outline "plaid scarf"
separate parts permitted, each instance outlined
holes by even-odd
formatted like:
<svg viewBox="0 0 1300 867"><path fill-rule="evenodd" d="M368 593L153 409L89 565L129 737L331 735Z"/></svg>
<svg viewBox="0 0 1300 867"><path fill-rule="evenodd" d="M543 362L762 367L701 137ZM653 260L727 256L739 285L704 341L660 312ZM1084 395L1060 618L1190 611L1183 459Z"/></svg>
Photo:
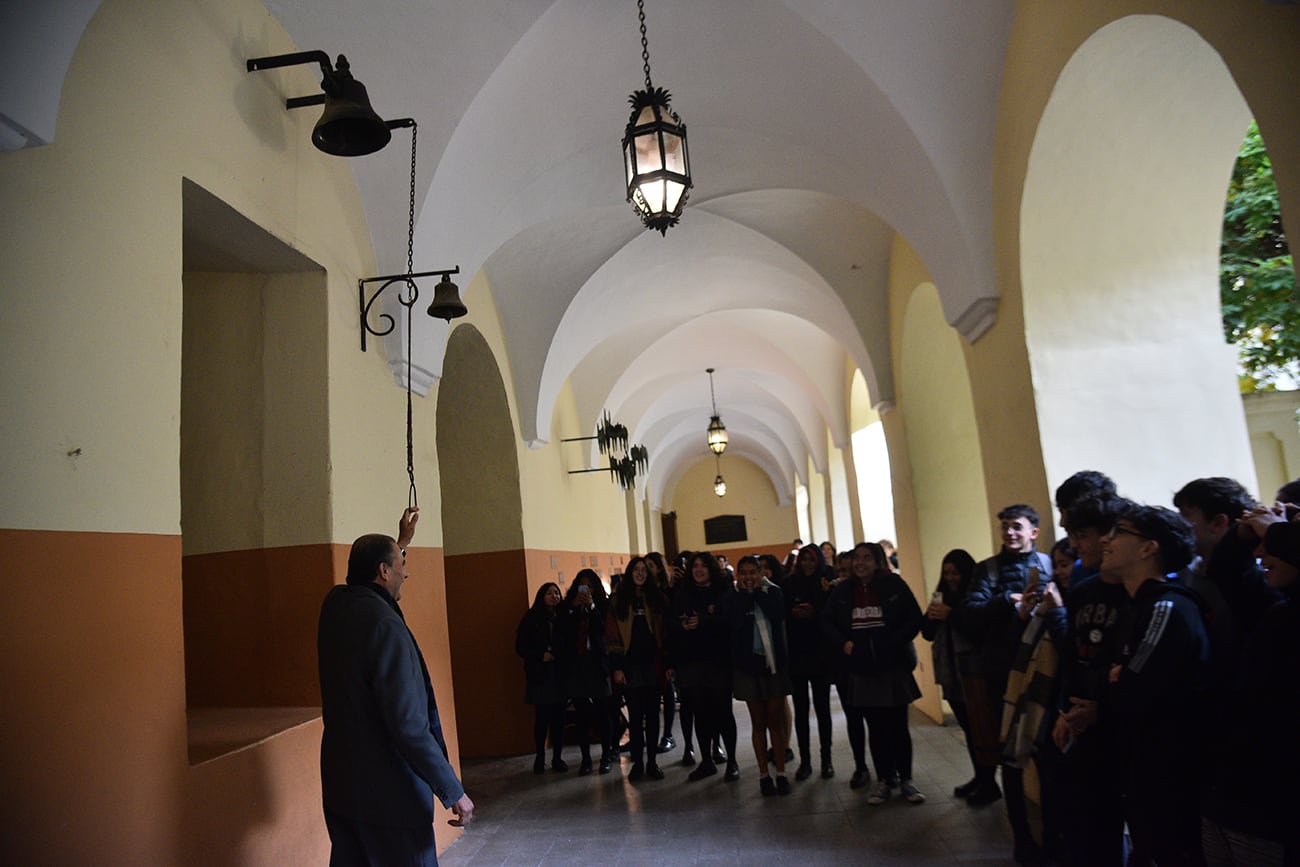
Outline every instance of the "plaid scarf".
<svg viewBox="0 0 1300 867"><path fill-rule="evenodd" d="M1045 620L1042 614L1035 614L1025 628L1008 679L1004 697L1001 731L1004 761L1012 767L1023 768L1035 749L1035 741L1054 702L1054 685L1058 670L1058 652L1050 635L1045 628Z"/></svg>

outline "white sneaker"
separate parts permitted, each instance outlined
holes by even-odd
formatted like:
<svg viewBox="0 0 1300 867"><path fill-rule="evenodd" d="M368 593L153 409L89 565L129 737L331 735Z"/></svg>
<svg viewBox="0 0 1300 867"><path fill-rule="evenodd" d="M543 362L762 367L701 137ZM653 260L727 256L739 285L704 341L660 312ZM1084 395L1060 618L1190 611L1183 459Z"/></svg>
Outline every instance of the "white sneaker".
<svg viewBox="0 0 1300 867"><path fill-rule="evenodd" d="M924 795L918 790L911 779L901 781L900 790L902 796L908 803L915 804L923 803L926 799Z"/></svg>
<svg viewBox="0 0 1300 867"><path fill-rule="evenodd" d="M866 804L874 806L882 805L892 796L892 788L888 781L882 779L877 781L866 798Z"/></svg>

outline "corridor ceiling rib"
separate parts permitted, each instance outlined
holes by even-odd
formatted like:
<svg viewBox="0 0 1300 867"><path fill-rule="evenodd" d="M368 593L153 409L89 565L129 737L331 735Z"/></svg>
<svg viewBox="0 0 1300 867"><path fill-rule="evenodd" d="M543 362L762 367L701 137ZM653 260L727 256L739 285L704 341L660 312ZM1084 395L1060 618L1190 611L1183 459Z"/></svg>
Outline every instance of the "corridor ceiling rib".
<svg viewBox="0 0 1300 867"><path fill-rule="evenodd" d="M555 401L570 381L584 426L593 425L603 405L641 408L635 424L662 437L677 436L667 406L686 397L664 388L656 342L683 352L694 320L718 316L739 346L767 341L778 369L745 364L736 377L763 375L772 385L749 408L781 442L764 470L792 485L799 451L827 467L824 423L837 447L848 444L846 367L861 369L873 404L893 401L888 294L890 252L897 232L918 252L939 288L947 318L972 340L991 324L997 296L992 241L992 159L1002 68L1015 3L952 4L943 0L846 4L832 0L656 0L652 17L656 64L671 71L675 107L691 119L692 205L668 237L652 236L627 217L619 153L611 146L610 117L620 118L625 94L642 84L627 3L592 0L445 2L382 0L362 8L341 0L268 0L268 6L298 44L347 44L353 61L365 60L370 90L420 120L428 183L416 229L416 266L455 258L467 275L484 274L467 295L489 287L500 318L523 439L535 447L549 440ZM400 197L382 153L353 165L381 265L402 251L388 202ZM414 337L419 368L440 370L439 326L420 322ZM675 451L668 437L650 450L661 475ZM696 369L730 366L725 357L690 358ZM793 364L795 341L809 358ZM370 57L392 58L381 69Z"/></svg>

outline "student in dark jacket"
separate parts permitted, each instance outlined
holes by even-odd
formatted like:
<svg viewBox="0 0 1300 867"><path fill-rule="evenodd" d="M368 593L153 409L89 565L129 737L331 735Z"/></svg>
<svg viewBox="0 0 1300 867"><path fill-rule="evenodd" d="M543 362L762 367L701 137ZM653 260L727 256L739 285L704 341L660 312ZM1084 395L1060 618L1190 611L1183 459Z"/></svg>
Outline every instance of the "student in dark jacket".
<svg viewBox="0 0 1300 867"><path fill-rule="evenodd" d="M1133 603L1132 619L1121 652L1121 661L1110 670L1110 692L1100 711L1114 720L1125 817L1133 844L1129 865L1194 865L1202 863L1198 790L1202 755L1199 719L1210 647L1199 601L1180 584L1166 579L1192 561L1194 543L1190 524L1175 512L1159 507L1137 506L1120 515L1103 545L1103 571L1119 576Z"/></svg>
<svg viewBox="0 0 1300 867"><path fill-rule="evenodd" d="M669 665L683 698L693 710L701 761L687 779L696 782L716 773L718 757L710 752L710 743L719 736L726 747L726 781L734 781L740 777L736 756L737 733L732 704L731 653L730 630L724 614L725 600L734 590L715 558L707 552L696 552L689 559L687 579L679 583L674 595L672 615L668 623Z"/></svg>
<svg viewBox="0 0 1300 867"><path fill-rule="evenodd" d="M976 565L971 591L955 615L954 626L970 640L973 650L963 658L963 685L972 737L975 743L977 787L966 799L971 806L987 805L1002 797L996 782L996 772L1001 762L1000 723L1006 683L1026 624L1018 615L1018 609L1032 569L1049 576L1052 571L1051 559L1035 549L1040 519L1035 509L1025 504L1013 504L998 512L1002 545L1000 553Z"/></svg>
<svg viewBox="0 0 1300 867"><path fill-rule="evenodd" d="M786 610L786 626L790 655L790 672L794 712L794 724L800 759L796 780L806 780L812 772L809 718L809 692L818 725L821 775L824 780L833 777L832 750L832 724L830 707L831 655L821 624L821 614L829 594L824 588L827 570L819 546L806 545L799 551L793 572L788 576L783 587Z"/></svg>
<svg viewBox="0 0 1300 867"><path fill-rule="evenodd" d="M608 601L598 575L592 569L582 569L575 577L566 596L564 613L561 617L558 660L564 673L565 694L575 708L579 742L582 758L579 775L589 775L592 771L590 743L593 726L600 744L600 774L609 773L612 768L613 750L609 715L606 706L610 694L609 665L605 642L605 629Z"/></svg>
<svg viewBox="0 0 1300 867"><path fill-rule="evenodd" d="M569 768L562 758L564 723L564 710L567 700L558 662L557 647L562 594L557 584L549 582L539 587L532 605L517 627L515 647L517 654L524 659L525 677L525 702L535 707L534 733L535 757L533 771L536 775L546 773L545 750L549 731L552 753L552 772L565 772Z"/></svg>
<svg viewBox="0 0 1300 867"><path fill-rule="evenodd" d="M649 579L649 571L642 557L634 557L629 562L623 579L615 589L606 621L606 641L609 654L614 688L623 690L626 696L630 732L631 764L628 779L635 782L645 777L654 780L664 779L656 758L659 722L658 705L664 676L663 659L663 622L665 602L656 584Z"/></svg>
<svg viewBox="0 0 1300 867"><path fill-rule="evenodd" d="M1284 510L1256 510L1251 532L1263 532L1256 549L1273 602L1260 617L1247 637L1236 661L1220 725L1206 733L1212 745L1226 746L1213 772L1203 801L1202 841L1207 862L1212 867L1246 867L1300 864L1300 831L1295 820L1295 798L1286 796L1300 776L1300 742L1294 733L1295 720L1300 717L1300 523L1283 521ZM1260 519L1272 511L1271 522Z"/></svg>
<svg viewBox="0 0 1300 867"><path fill-rule="evenodd" d="M736 590L724 599L724 613L731 629L731 656L733 668L733 693L736 699L746 702L751 720L752 743L759 768L760 792L764 795L788 795L791 787L785 774L785 763L789 732L786 698L790 692L785 624L786 609L780 588L761 576L759 562L754 556L745 556L738 561ZM768 766L768 733L771 737L771 751L776 769L775 780L770 776Z"/></svg>
<svg viewBox="0 0 1300 867"><path fill-rule="evenodd" d="M915 598L904 581L885 567L887 561L879 544L863 542L854 547L852 578L834 587L823 613L822 624L829 641L839 650L836 680L856 763L851 788L865 787L870 778L865 761L864 728L869 726L871 753L879 777L866 802L874 807L889 799L896 784L908 803L922 803L925 798L912 782L912 745L907 722L908 706L921 695L912 673L918 663L912 641L919 632L923 617Z"/></svg>
<svg viewBox="0 0 1300 867"><path fill-rule="evenodd" d="M958 662L958 655L968 649L967 638L952 628L951 611L960 607L969 590L975 566L974 558L964 549L954 549L946 554L942 561L940 581L926 611L921 631L922 636L931 642L932 664L936 684L941 687L942 696L949 704L959 725L966 736L967 749L975 769L974 746L970 734L969 722ZM973 777L954 789L954 797L964 798L976 790L978 780Z"/></svg>

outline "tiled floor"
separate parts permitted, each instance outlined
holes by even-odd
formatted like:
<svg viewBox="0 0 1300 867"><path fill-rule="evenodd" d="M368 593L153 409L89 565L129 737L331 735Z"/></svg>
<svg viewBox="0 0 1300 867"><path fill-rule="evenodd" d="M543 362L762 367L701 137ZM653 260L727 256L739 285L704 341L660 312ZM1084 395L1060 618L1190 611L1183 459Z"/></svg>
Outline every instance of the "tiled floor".
<svg viewBox="0 0 1300 867"><path fill-rule="evenodd" d="M865 805L866 790L849 789L852 759L838 705L834 700L836 777L826 782L817 775L796 784L788 797L761 797L749 736L748 714L743 704L734 705L740 736L741 780L727 784L721 774L698 783L687 783L688 770L679 766L682 747L660 757L666 780L626 782L627 762L607 776L577 777L578 749L566 748L567 774L532 775L532 756L470 761L463 768L464 784L476 803L475 824L439 858L444 867L491 865L776 865L780 864L909 865L1011 865L1009 831L1002 802L977 810L952 799L952 789L971 775L962 734L954 723L939 727L913 710L914 779L928 801L915 807L896 796L880 808Z"/></svg>

